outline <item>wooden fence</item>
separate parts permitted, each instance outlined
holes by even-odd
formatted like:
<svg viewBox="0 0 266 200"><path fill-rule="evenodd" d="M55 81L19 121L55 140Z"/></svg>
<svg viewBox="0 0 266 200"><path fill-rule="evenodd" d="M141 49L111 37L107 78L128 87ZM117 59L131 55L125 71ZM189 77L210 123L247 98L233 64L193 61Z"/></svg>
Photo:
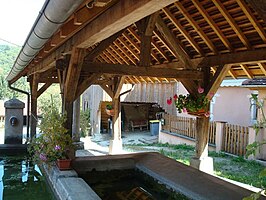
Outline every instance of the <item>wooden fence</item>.
<svg viewBox="0 0 266 200"><path fill-rule="evenodd" d="M249 128L247 127L235 125L227 124L225 124L220 132L222 133L222 151L236 155L241 156L245 155L246 151L246 147L248 143L248 136ZM175 133L191 138L195 139L196 133L196 119L192 118L175 116L167 114L164 114L163 118L165 119L165 123L162 127L163 130L170 132ZM210 122L209 129L209 137L208 142L211 144L216 144L216 136L217 132L216 127L216 122Z"/></svg>
<svg viewBox="0 0 266 200"><path fill-rule="evenodd" d="M223 140L222 147L223 151L233 154L241 156L244 156L246 152L246 147L248 144L248 140L249 128L247 127L236 125L229 124L225 124L223 134Z"/></svg>
<svg viewBox="0 0 266 200"><path fill-rule="evenodd" d="M175 116L167 114L165 114L163 118L165 119L165 123L162 129L170 132L177 133L184 136L195 139L196 133L196 119L192 118ZM214 144L215 144L216 125L215 122L211 122L209 128L209 143Z"/></svg>

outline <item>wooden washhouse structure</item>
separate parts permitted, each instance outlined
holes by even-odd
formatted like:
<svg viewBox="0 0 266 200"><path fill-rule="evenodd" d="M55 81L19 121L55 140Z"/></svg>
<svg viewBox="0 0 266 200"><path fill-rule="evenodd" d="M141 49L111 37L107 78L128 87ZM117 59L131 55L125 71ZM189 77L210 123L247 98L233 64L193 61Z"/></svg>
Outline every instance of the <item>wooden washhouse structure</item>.
<svg viewBox="0 0 266 200"><path fill-rule="evenodd" d="M71 133L73 110L73 103L90 85L100 85L112 99L115 110L113 121L113 138L110 144L110 153L114 153L122 146L120 120L120 91L124 83L137 84L144 83L163 83L180 81L190 94L196 94L198 86L202 86L207 94L215 93L224 77L234 79L246 77L251 78L266 76L266 1L260 0L137 0L47 0L33 26L7 78L10 86L23 76L27 76L31 89L31 115L36 117L37 107L37 99L51 84L56 83L60 84L64 109L68 115L67 127ZM201 163L207 158L206 148L207 142L207 130L209 121L207 117L199 117L197 121L197 139L194 167L200 168ZM36 120L31 120L31 135L34 136L36 129ZM37 85L41 83L45 83L41 88Z"/></svg>

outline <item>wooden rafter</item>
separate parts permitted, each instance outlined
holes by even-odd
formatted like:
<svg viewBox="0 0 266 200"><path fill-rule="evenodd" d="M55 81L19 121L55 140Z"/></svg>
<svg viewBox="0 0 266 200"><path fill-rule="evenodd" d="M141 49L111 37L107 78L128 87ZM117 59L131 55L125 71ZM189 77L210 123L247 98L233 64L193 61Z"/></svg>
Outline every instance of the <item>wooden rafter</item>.
<svg viewBox="0 0 266 200"><path fill-rule="evenodd" d="M219 0L212 0L213 2L219 10L223 16L227 21L232 28L237 34L237 35L241 41L245 46L247 49L251 49L251 46L248 40L242 31L239 27L235 22L234 20L223 5Z"/></svg>
<svg viewBox="0 0 266 200"><path fill-rule="evenodd" d="M165 37L166 41L167 41L169 46L173 48L172 49L174 53L174 55L180 59L180 61L184 63L185 64L185 68L193 68L193 66L188 56L180 46L177 41L177 40L170 30L169 29L165 24L163 20L159 17L158 17L156 25L158 29Z"/></svg>
<svg viewBox="0 0 266 200"><path fill-rule="evenodd" d="M237 2L242 9L245 14L250 21L253 26L256 30L264 42L266 42L266 34L264 30L251 11L247 5L244 1L245 0L237 0Z"/></svg>
<svg viewBox="0 0 266 200"><path fill-rule="evenodd" d="M50 82L48 82L44 84L37 92L37 98L43 94L43 92L44 92L53 84Z"/></svg>
<svg viewBox="0 0 266 200"><path fill-rule="evenodd" d="M181 2L178 1L174 3L186 19L190 24L197 32L206 44L211 50L213 52L216 54L217 54L217 50L211 41L206 35L203 31L199 26L195 20L191 17L183 6Z"/></svg>
<svg viewBox="0 0 266 200"><path fill-rule="evenodd" d="M266 75L266 64L264 63L258 63L259 66L264 75L265 77Z"/></svg>
<svg viewBox="0 0 266 200"><path fill-rule="evenodd" d="M181 24L170 11L168 8L165 8L161 10L165 11L164 12L168 17L171 21L177 28L192 46L202 57L204 55L203 51L201 49L195 41L183 27Z"/></svg>
<svg viewBox="0 0 266 200"><path fill-rule="evenodd" d="M242 64L240 65L243 70L248 77L248 78L252 79L253 77L253 75L247 66L248 65Z"/></svg>
<svg viewBox="0 0 266 200"><path fill-rule="evenodd" d="M222 31L219 29L214 21L208 13L203 7L199 1L192 1L195 6L201 14L211 27L223 43L227 48L228 49L231 51L233 50L232 46L228 40L224 35Z"/></svg>

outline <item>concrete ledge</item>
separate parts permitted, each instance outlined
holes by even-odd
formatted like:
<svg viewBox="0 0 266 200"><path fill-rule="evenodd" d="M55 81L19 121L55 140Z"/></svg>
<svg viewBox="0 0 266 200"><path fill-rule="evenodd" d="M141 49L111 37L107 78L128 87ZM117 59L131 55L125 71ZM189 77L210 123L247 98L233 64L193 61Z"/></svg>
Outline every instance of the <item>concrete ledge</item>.
<svg viewBox="0 0 266 200"><path fill-rule="evenodd" d="M69 170L61 171L55 166L51 166L43 165L42 168L49 184L54 192L56 197L61 200L97 200L101 198L90 188L90 187L84 180L78 177L77 173L73 170Z"/></svg>

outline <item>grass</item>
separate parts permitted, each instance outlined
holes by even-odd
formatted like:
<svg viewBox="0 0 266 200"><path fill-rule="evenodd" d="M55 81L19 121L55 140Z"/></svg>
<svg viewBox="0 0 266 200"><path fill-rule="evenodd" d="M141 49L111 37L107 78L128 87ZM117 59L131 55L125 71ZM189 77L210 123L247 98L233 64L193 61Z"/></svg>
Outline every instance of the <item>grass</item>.
<svg viewBox="0 0 266 200"><path fill-rule="evenodd" d="M228 155L223 153L209 152L209 156L213 158L214 162L214 173L218 176L226 178L247 184L257 187L266 187L266 178L260 178L259 175L260 173L265 167L255 161L251 161L247 160L242 157L237 157ZM183 145L178 145L162 144L157 143L153 144L145 145L146 144L127 145L126 148L131 151L143 151L148 150L157 151L166 156L188 165L190 164L190 160L195 154L195 150L194 146L182 144Z"/></svg>

